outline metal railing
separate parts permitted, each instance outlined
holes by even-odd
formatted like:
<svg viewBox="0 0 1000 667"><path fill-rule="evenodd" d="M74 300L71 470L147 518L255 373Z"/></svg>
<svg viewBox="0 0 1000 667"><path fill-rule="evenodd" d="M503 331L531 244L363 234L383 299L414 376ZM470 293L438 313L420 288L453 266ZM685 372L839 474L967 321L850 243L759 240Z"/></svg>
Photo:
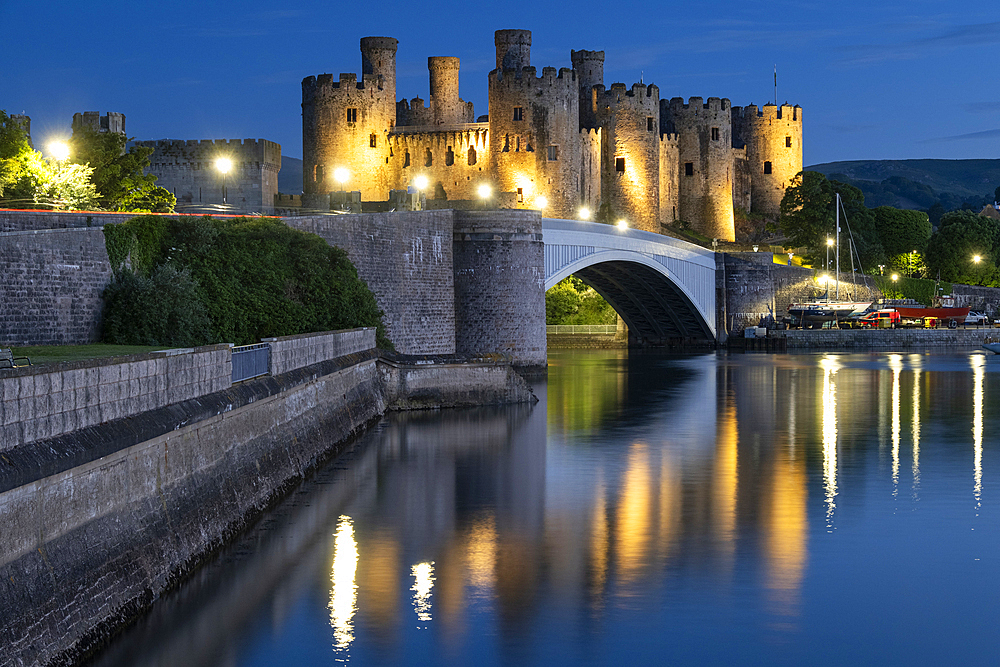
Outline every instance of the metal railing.
<svg viewBox="0 0 1000 667"><path fill-rule="evenodd" d="M232 347L232 382L237 382L269 374L270 346L266 343Z"/></svg>
<svg viewBox="0 0 1000 667"><path fill-rule="evenodd" d="M616 333L618 325L613 324L609 325L546 325L546 333L553 334L595 334L612 335Z"/></svg>

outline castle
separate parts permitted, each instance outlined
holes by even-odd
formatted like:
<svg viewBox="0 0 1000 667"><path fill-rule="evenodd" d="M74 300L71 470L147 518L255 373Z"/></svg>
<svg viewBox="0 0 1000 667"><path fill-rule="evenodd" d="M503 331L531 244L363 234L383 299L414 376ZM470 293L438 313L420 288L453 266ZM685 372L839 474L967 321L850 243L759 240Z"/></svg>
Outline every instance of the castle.
<svg viewBox="0 0 1000 667"><path fill-rule="evenodd" d="M658 86L643 83L603 85L604 51L570 51L572 68L543 67L540 77L530 62L531 34L529 30L499 30L495 32L496 67L488 76L489 115L475 118L473 105L459 98L459 58L429 57L430 99L396 100L396 39L388 37L361 38L362 74L308 76L302 82L303 155L303 207L328 208L332 191L358 189L365 200L384 200L390 191L412 187L418 175L428 178L428 198L473 201L484 182L500 193L511 193L515 207L542 210L547 217L576 218L582 209L604 210L626 219L632 227L656 233L680 220L711 239L735 240L734 206L776 218L785 188L802 168L802 110L798 105L732 107L725 98L660 99ZM339 184L333 176L340 167L347 170L349 182Z"/></svg>

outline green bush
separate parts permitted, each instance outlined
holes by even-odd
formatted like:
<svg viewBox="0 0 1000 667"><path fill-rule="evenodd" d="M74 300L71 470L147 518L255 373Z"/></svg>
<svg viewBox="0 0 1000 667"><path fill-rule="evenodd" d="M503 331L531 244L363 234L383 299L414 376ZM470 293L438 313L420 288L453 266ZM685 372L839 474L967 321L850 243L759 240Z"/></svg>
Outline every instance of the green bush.
<svg viewBox="0 0 1000 667"><path fill-rule="evenodd" d="M199 297L195 283L189 269L180 269L168 262L155 268L149 277L128 271L120 273L105 290L103 296L105 303L103 341L110 344L189 347L211 343L211 323L207 312Z"/></svg>
<svg viewBox="0 0 1000 667"><path fill-rule="evenodd" d="M106 293L105 337L125 335L120 332L129 326L129 311L148 310L153 318L164 311L158 302L147 300L148 283L162 267L174 267L177 272L191 276L194 298L207 315L209 326L208 342L255 343L261 338L367 326L377 328L378 346L391 349L376 301L343 250L330 246L318 236L289 228L279 220L266 218L242 218L215 220L207 217L174 219L157 216L139 216L119 225L105 226L106 242L116 277ZM196 340L203 334L192 317L175 317L173 322L184 329L181 339ZM150 336L150 325L137 323L134 327L139 338Z"/></svg>

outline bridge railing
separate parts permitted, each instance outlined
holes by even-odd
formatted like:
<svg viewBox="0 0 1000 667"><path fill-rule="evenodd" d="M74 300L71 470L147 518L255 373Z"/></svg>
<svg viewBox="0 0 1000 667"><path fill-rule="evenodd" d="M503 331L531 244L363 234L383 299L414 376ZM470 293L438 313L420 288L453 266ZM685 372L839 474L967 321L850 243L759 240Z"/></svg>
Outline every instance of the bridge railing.
<svg viewBox="0 0 1000 667"><path fill-rule="evenodd" d="M266 343L232 347L232 382L238 382L268 374L270 359L270 345Z"/></svg>
<svg viewBox="0 0 1000 667"><path fill-rule="evenodd" d="M571 334L612 335L616 333L617 329L617 325L614 324L610 325L546 325L546 334Z"/></svg>

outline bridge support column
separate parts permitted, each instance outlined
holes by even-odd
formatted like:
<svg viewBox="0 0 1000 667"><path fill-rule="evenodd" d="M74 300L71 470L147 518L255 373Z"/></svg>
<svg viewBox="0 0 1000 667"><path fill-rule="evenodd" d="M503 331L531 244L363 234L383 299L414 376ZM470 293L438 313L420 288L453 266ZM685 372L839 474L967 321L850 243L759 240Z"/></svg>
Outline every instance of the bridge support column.
<svg viewBox="0 0 1000 667"><path fill-rule="evenodd" d="M515 366L542 371L546 365L544 253L541 216L538 212L522 210L493 210L489 211L455 211L453 252L455 308L455 349L458 354L486 354L499 352L511 355Z"/></svg>

